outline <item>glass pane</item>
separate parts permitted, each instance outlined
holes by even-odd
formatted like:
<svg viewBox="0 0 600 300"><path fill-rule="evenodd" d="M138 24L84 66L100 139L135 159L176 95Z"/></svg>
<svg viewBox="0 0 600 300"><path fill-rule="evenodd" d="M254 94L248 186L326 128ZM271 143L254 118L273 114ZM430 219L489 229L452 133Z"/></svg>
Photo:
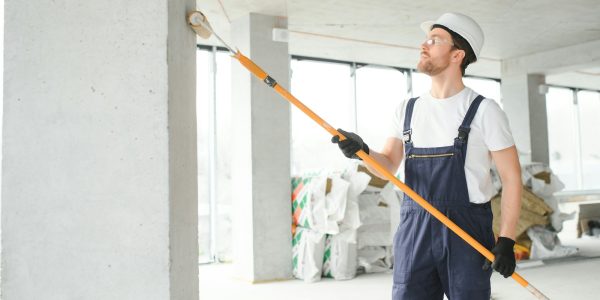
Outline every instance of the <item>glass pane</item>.
<svg viewBox="0 0 600 300"><path fill-rule="evenodd" d="M463 80L464 84L472 89L479 94L487 98L490 98L496 101L500 105L501 109L503 106L501 102L501 90L500 83L496 81L482 78L464 77Z"/></svg>
<svg viewBox="0 0 600 300"><path fill-rule="evenodd" d="M406 78L404 73L391 68L372 67L368 66L356 69L356 90L357 112L357 131L370 148L379 151L382 149L388 134L391 125L392 113L401 102L407 97Z"/></svg>
<svg viewBox="0 0 600 300"><path fill-rule="evenodd" d="M199 257L200 262L205 262L211 260L210 249L209 188L209 134L209 104L212 99L212 56L211 52L204 50L198 50L196 59L197 71L196 105L197 115L197 129L198 173L198 209L199 219L198 221Z"/></svg>
<svg viewBox="0 0 600 300"><path fill-rule="evenodd" d="M349 65L343 64L302 60L292 60L291 64L292 74L291 84L293 93L296 97L333 127L351 131L355 130L353 111L353 81L350 74L351 69ZM347 158L343 156L336 145L331 144L329 133L319 126L296 107L292 107L291 115L292 131L292 175L299 175L305 172L324 169L333 170L342 170L348 162Z"/></svg>
<svg viewBox="0 0 600 300"><path fill-rule="evenodd" d="M425 74L417 72L412 72L412 97L415 97L420 96L425 93L430 91L431 86L431 77Z"/></svg>
<svg viewBox="0 0 600 300"><path fill-rule="evenodd" d="M582 177L582 189L600 189L600 141L595 131L598 126L598 116L600 116L600 93L588 91L579 91L578 96L579 118L580 122L581 142Z"/></svg>
<svg viewBox="0 0 600 300"><path fill-rule="evenodd" d="M217 215L216 236L217 256L220 261L230 261L232 254L232 222L231 218L232 198L231 190L232 185L231 166L231 117L232 113L231 106L231 58L228 52L217 52L216 59L217 66L216 71L216 129L217 149L216 154Z"/></svg>
<svg viewBox="0 0 600 300"><path fill-rule="evenodd" d="M565 184L565 190L572 190L577 189L577 150L576 152L577 142L576 137L577 133L572 91L568 89L558 88L549 88L546 98L550 160L550 166L553 171Z"/></svg>

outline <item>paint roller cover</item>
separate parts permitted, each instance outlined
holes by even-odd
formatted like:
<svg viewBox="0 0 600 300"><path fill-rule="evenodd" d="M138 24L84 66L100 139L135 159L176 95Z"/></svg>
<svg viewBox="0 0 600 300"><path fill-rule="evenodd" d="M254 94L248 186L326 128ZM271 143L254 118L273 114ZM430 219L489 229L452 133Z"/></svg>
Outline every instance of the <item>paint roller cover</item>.
<svg viewBox="0 0 600 300"><path fill-rule="evenodd" d="M194 11L188 14L188 22L192 28L200 37L204 39L208 39L212 34L212 29L209 24L207 19L200 11ZM208 28L205 27L208 26Z"/></svg>

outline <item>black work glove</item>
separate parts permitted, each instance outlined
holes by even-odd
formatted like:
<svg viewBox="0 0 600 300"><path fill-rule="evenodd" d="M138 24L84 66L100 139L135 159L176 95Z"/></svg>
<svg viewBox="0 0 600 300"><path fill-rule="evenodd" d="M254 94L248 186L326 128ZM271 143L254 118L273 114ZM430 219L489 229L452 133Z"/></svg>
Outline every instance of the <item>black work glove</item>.
<svg viewBox="0 0 600 300"><path fill-rule="evenodd" d="M490 266L501 274L506 278L512 275L514 271L516 266L516 262L513 248L515 243L512 239L504 237L499 237L497 241L496 246L490 251L495 255L495 259L493 263L488 260L487 259L483 266L483 270L488 270Z"/></svg>
<svg viewBox="0 0 600 300"><path fill-rule="evenodd" d="M349 158L360 159L356 154L358 151L362 150L368 154L369 154L369 148L357 134L345 131L341 129L337 131L347 138L341 142L339 136L333 136L331 140L332 143L337 143L339 147L345 156Z"/></svg>

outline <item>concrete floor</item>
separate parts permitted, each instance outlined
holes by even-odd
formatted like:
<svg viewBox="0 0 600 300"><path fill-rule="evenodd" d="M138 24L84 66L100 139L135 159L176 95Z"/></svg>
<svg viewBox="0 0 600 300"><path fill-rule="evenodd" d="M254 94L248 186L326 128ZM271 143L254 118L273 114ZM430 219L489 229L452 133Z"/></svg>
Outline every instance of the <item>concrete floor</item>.
<svg viewBox="0 0 600 300"><path fill-rule="evenodd" d="M270 283L252 284L235 279L231 264L200 265L199 279L200 283L200 300L207 300L245 299L275 300L285 299L290 300L338 300L391 299L392 273L364 274L347 281L336 281L332 279L323 279L319 282L307 284L300 280L290 280ZM566 258L536 262L525 261L519 264L517 272L552 300L561 299L575 300L584 299L600 299L600 287L597 280L600 275L600 239L584 236L580 238L576 238L576 223L574 219L563 222L563 229L558 235L563 245L579 247L579 253L575 256ZM492 300L535 299L528 291L510 278L506 279L495 272L492 278ZM561 211L569 213L578 211L578 204L574 203L561 204Z"/></svg>
<svg viewBox="0 0 600 300"><path fill-rule="evenodd" d="M346 300L381 299L391 299L392 273L365 274L348 281L337 281L330 279L324 279L317 283L307 284L299 280L291 280L267 283L253 284L233 279L232 268L230 264L217 264L200 266L200 300L245 299L276 300L284 299L293 300L341 299ZM600 289L597 278L600 274L600 239L584 237L580 239L563 240L563 245L571 245L579 247L580 252L577 256L555 260L544 261L542 265L519 268L518 272L533 285L552 299L600 299ZM512 279L505 279L496 273L492 277L492 299L536 299Z"/></svg>

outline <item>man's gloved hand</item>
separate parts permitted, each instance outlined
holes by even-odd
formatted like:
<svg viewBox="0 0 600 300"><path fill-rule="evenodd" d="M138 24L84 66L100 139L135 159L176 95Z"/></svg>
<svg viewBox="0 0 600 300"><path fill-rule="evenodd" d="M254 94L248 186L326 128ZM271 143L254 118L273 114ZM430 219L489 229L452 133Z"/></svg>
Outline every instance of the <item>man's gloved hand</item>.
<svg viewBox="0 0 600 300"><path fill-rule="evenodd" d="M512 275L514 271L516 266L516 262L513 248L515 243L512 239L504 237L499 237L497 241L496 246L490 251L495 255L495 259L493 263L488 260L487 259L483 266L483 270L488 270L490 266L501 274L506 278Z"/></svg>
<svg viewBox="0 0 600 300"><path fill-rule="evenodd" d="M337 131L347 138L341 142L339 136L333 136L331 140L333 143L337 143L339 147L345 156L349 158L360 159L356 154L358 151L362 150L369 154L369 148L357 134L345 131L341 129Z"/></svg>

